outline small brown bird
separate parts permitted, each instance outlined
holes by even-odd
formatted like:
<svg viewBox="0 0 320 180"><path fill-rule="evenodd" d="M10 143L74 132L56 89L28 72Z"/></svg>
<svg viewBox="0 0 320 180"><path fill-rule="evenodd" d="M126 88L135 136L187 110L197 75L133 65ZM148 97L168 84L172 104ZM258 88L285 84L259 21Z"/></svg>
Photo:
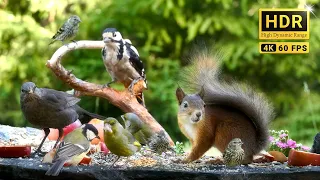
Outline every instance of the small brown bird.
<svg viewBox="0 0 320 180"><path fill-rule="evenodd" d="M167 137L166 136L165 131L161 130L163 131L161 131L157 133L152 136L151 137L148 144L149 148L153 151L159 154L160 154L169 150L174 152L174 150L170 145L170 143Z"/></svg>
<svg viewBox="0 0 320 180"><path fill-rule="evenodd" d="M237 138L233 138L229 143L223 155L224 161L227 167L228 166L234 166L241 165L242 161L244 160L245 154L245 153L241 146L242 146L243 143L242 143L241 139Z"/></svg>

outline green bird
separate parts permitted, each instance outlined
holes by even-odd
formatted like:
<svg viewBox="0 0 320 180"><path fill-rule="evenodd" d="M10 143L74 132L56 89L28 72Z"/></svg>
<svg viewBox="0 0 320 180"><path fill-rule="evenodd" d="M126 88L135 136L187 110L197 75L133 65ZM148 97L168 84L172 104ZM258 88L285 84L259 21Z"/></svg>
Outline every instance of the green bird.
<svg viewBox="0 0 320 180"><path fill-rule="evenodd" d="M62 41L63 44L65 40L73 39L76 35L78 31L79 27L79 24L81 21L79 17L75 15L71 15L73 16L69 17L67 21L61 26L57 32L52 38L52 40L49 44L49 45L55 42L56 41Z"/></svg>
<svg viewBox="0 0 320 180"><path fill-rule="evenodd" d="M141 147L141 145L127 129L124 129L122 125L114 118L107 118L104 122L104 136L105 136L104 140L106 145L110 151L114 154L118 156L118 158L114 161L110 167L114 165L116 161L118 161L121 156L123 156L127 157L132 155L139 151Z"/></svg>
<svg viewBox="0 0 320 180"><path fill-rule="evenodd" d="M229 143L223 155L224 161L227 167L228 166L234 166L241 165L242 161L244 160L245 154L245 153L241 146L242 146L243 142L238 138L233 138Z"/></svg>
<svg viewBox="0 0 320 180"><path fill-rule="evenodd" d="M120 122L123 126L126 129L132 134L134 135L135 139L139 141L140 144L144 145L148 145L151 150L159 154L168 150L174 151L173 150L173 148L172 148L164 130L160 131L161 132L154 133L149 126L145 123L134 113L126 113L119 118Z"/></svg>
<svg viewBox="0 0 320 180"><path fill-rule="evenodd" d="M149 126L145 123L134 113L127 113L123 115L119 118L121 123L125 129L129 131L139 142L139 143L143 145L147 145L152 135L153 137L154 133Z"/></svg>

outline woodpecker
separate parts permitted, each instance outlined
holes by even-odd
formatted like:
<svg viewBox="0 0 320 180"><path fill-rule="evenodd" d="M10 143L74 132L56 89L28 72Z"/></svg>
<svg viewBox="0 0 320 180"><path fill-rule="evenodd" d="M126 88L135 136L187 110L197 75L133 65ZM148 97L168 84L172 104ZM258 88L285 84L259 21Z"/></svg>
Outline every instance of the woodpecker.
<svg viewBox="0 0 320 180"><path fill-rule="evenodd" d="M134 84L141 80L144 80L144 88L147 89L147 83L145 71L143 63L140 59L139 54L136 48L134 47L129 39L123 39L121 33L115 28L106 28L102 34L103 40L105 44L104 48L102 50L102 56L104 64L112 79L113 80L105 85L108 86L112 83L116 82L120 82L127 88L132 92L132 87L133 89ZM141 94L137 96L137 100L144 106L144 100L142 92Z"/></svg>

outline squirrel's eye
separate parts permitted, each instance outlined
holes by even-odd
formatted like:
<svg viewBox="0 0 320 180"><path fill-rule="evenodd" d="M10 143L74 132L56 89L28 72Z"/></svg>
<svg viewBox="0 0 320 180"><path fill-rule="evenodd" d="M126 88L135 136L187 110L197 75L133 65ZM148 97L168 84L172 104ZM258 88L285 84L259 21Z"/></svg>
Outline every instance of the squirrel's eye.
<svg viewBox="0 0 320 180"><path fill-rule="evenodd" d="M206 104L204 104L203 106L205 109L206 105Z"/></svg>
<svg viewBox="0 0 320 180"><path fill-rule="evenodd" d="M186 108L188 107L188 103L186 102L185 101L183 105L185 109Z"/></svg>

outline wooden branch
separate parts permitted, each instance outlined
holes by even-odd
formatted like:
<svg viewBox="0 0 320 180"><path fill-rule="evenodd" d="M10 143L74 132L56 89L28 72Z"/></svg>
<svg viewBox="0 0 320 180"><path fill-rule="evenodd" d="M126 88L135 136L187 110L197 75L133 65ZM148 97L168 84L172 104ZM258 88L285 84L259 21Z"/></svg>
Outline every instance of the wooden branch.
<svg viewBox="0 0 320 180"><path fill-rule="evenodd" d="M50 60L47 61L46 66L51 69L56 76L71 87L76 91L78 95L82 95L95 96L107 99L109 102L118 107L125 112L132 112L136 114L140 117L142 121L149 125L154 132L158 132L165 129L158 123L148 111L148 110L137 101L135 96L130 92L127 89L123 91L118 91L111 88L84 81L80 79L76 78L76 76L69 71L64 68L61 64L61 60L64 55L70 51L78 49L103 49L104 45L103 41L78 41L63 46L58 49L52 56ZM134 88L134 93L139 92L143 92L144 88L141 83L137 83ZM169 135L168 136L171 145L173 145L173 142ZM102 59L101 64L103 65ZM107 73L106 71L102 73Z"/></svg>

